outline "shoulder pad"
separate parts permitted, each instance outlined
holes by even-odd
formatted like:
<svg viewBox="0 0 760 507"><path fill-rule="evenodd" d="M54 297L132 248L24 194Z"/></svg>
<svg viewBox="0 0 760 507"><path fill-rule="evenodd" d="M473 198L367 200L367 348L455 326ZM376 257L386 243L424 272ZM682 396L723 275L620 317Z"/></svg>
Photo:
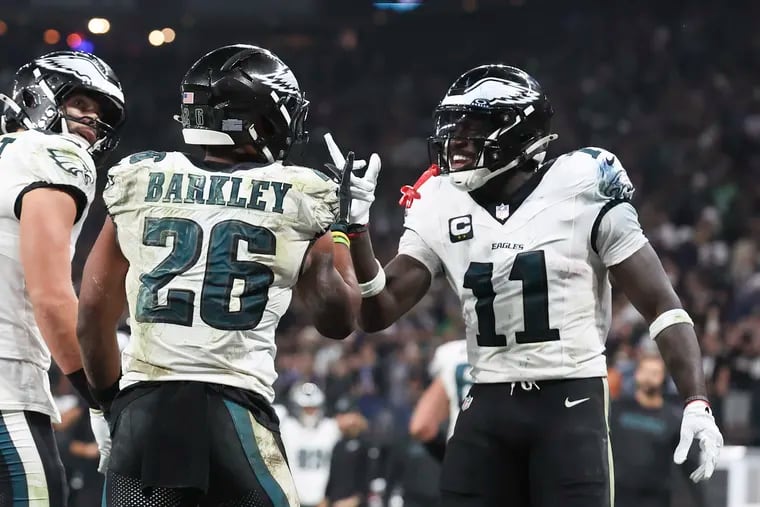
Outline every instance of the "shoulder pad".
<svg viewBox="0 0 760 507"><path fill-rule="evenodd" d="M10 145L12 149L18 149L20 154L23 153L24 160L28 155L37 160L41 157L46 159L53 163L52 167L56 167L75 178L80 178L86 186L94 184L96 179L95 166L91 155L87 150L87 144L76 137L37 131L24 131L15 135L16 142Z"/></svg>
<svg viewBox="0 0 760 507"><path fill-rule="evenodd" d="M605 149L593 147L585 147L572 153L573 158L578 157L589 157L586 163L593 168L593 174L596 190L599 196L605 199L617 199L630 200L634 193L635 189L625 169L617 156Z"/></svg>

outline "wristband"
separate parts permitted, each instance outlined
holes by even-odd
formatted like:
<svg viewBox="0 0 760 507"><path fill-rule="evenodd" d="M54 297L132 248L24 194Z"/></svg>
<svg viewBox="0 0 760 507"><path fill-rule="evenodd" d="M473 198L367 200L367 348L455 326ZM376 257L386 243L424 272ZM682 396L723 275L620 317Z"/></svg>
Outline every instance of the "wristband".
<svg viewBox="0 0 760 507"><path fill-rule="evenodd" d="M120 391L119 385L121 377L119 374L119 377L114 384L104 389L97 389L90 384L88 387L92 396L97 402L99 406L104 412L108 412L113 401Z"/></svg>
<svg viewBox="0 0 760 507"><path fill-rule="evenodd" d="M66 375L71 384L74 388L87 403L90 408L100 408L100 407L97 401L92 395L88 387L89 385L83 368L80 369Z"/></svg>
<svg viewBox="0 0 760 507"><path fill-rule="evenodd" d="M346 233L334 230L331 232L334 243L339 244L343 244L350 248L350 239Z"/></svg>
<svg viewBox="0 0 760 507"><path fill-rule="evenodd" d="M681 309L672 309L664 312L657 317L649 326L649 334L651 339L655 339L664 329L673 325L683 323L688 324L693 326L693 321L685 310Z"/></svg>
<svg viewBox="0 0 760 507"><path fill-rule="evenodd" d="M368 231L368 224L350 224L347 229L347 232L350 239L353 239L358 236Z"/></svg>
<svg viewBox="0 0 760 507"><path fill-rule="evenodd" d="M695 395L689 397L685 399L684 403L684 407L685 407L694 402L700 401L706 403L709 409L709 407L711 407L709 400L706 396L702 395Z"/></svg>
<svg viewBox="0 0 760 507"><path fill-rule="evenodd" d="M379 261L374 259L378 266L378 274L370 281L358 284L360 289L362 298L369 298L377 295L384 289L386 282L386 276L383 268Z"/></svg>

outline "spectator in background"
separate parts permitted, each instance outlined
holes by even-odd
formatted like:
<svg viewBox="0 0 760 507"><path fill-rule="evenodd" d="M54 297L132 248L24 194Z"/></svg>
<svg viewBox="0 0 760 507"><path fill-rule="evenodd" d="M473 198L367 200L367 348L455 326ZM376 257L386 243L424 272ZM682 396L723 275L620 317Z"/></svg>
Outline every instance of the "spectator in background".
<svg viewBox="0 0 760 507"><path fill-rule="evenodd" d="M666 401L663 392L666 378L664 361L657 355L650 353L639 360L635 373L636 389L633 397L617 400L612 403L610 418L610 428L614 460L616 507L669 507L671 503L672 482L672 456L679 439L682 410ZM690 486L694 507L705 507L701 486L687 481ZM686 463L679 467L686 476L697 467L696 456L690 456Z"/></svg>
<svg viewBox="0 0 760 507"><path fill-rule="evenodd" d="M372 448L365 434L368 428L367 420L355 407L353 402L348 398L342 398L336 405L336 418L342 436L333 449L330 464L329 477L325 495L326 501L319 507L367 507L367 503L373 455Z"/></svg>
<svg viewBox="0 0 760 507"><path fill-rule="evenodd" d="M333 418L325 417L323 411L325 396L316 384L307 382L293 387L291 395L291 407L293 414L282 418L280 428L283 442L293 478L302 507L316 507L324 502L332 451L341 435L337 422Z"/></svg>

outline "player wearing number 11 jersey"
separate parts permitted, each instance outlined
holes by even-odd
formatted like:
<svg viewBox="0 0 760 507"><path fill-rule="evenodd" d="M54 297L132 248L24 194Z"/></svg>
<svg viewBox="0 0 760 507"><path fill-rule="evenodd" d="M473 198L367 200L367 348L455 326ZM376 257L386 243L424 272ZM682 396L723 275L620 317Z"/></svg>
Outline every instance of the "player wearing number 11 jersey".
<svg viewBox="0 0 760 507"><path fill-rule="evenodd" d="M654 251L643 234L630 201L634 189L617 157L604 149L585 148L545 161L546 146L556 137L548 128L553 109L539 84L524 71L503 65L488 65L469 70L453 84L435 111L435 133L430 143L437 167L429 169L427 182L405 190L408 208L398 254L384 269L376 263L364 222L354 224L351 250L363 297L360 324L368 332L386 328L423 297L434 274L443 273L460 299L467 332L468 357L474 380L447 446L441 479L442 507L610 507L613 502L606 417L608 405L604 345L610 322L610 273L651 326L650 333L657 341L686 404L676 461L683 461L693 438L699 439L705 461L692 477L696 481L711 476L722 440L707 402L698 344L689 318L675 294ZM367 190L366 180L357 180L357 190ZM352 209L360 209L358 191Z"/></svg>
<svg viewBox="0 0 760 507"><path fill-rule="evenodd" d="M100 399L109 404L113 443L103 501L110 506L160 506L204 505L290 507L300 505L280 441L278 420L272 408L276 326L289 306L293 290L301 292L319 330L328 337L343 338L353 330L360 300L345 233L323 234L335 223L345 223L350 202L347 183L340 186L321 172L282 163L292 144L303 140L307 103L291 70L271 52L254 46L237 45L218 48L197 61L182 80L182 120L185 143L206 148L203 160L181 153L142 152L126 158L110 170L104 197L109 216L85 268L80 307L80 338L87 373ZM118 386L119 362L114 331L126 299L132 319L130 343L123 354L123 378Z"/></svg>

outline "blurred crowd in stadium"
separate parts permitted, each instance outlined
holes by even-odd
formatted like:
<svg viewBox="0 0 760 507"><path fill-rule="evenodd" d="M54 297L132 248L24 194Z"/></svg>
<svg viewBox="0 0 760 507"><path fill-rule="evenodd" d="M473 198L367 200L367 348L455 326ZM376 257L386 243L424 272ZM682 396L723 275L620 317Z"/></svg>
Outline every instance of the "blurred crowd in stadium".
<svg viewBox="0 0 760 507"><path fill-rule="evenodd" d="M272 49L291 66L312 102L308 122L312 141L295 160L315 165L328 161L321 134L331 131L340 145L364 157L377 150L384 165L371 225L379 259L386 262L395 252L404 212L397 205L399 186L412 182L427 166L426 136L431 133L431 111L453 78L476 64L498 61L523 67L543 82L556 111L553 128L560 136L549 155L584 146L601 146L619 155L637 189L634 200L647 236L657 249L675 287L696 324L717 419L729 444L760 445L760 151L760 35L751 24L760 6L739 1L735 7L702 2L676 12L668 5L642 9L609 4L595 10L572 9L560 3L550 17L529 2L513 2L507 7L470 12L394 14L289 27L202 24L181 31L172 47L151 48L142 40L131 42L124 32L96 42L95 52L104 57L122 78L130 113L119 154L142 150L183 149L174 115L179 111L179 81L188 65L204 52L224 42L251 42ZM297 303L285 317L278 336L278 398L285 404L290 386L312 380L325 390L328 415L342 399L350 399L369 422L368 439L387 448L404 435L414 403L429 381L426 367L437 344L464 337L458 304L442 279L428 297L399 323L379 334L357 333L342 343L326 340L300 318ZM638 357L652 347L644 321L624 298L616 293L608 349L610 383L614 397L630 395L634 389L633 372ZM54 376L55 390L65 416L58 434L74 487L96 480L97 451L81 407L65 382ZM6 57L0 67L0 85L7 91L18 64L50 49L32 29L16 35L11 31L0 40ZM102 220L102 205L93 207L77 256L78 272Z"/></svg>

